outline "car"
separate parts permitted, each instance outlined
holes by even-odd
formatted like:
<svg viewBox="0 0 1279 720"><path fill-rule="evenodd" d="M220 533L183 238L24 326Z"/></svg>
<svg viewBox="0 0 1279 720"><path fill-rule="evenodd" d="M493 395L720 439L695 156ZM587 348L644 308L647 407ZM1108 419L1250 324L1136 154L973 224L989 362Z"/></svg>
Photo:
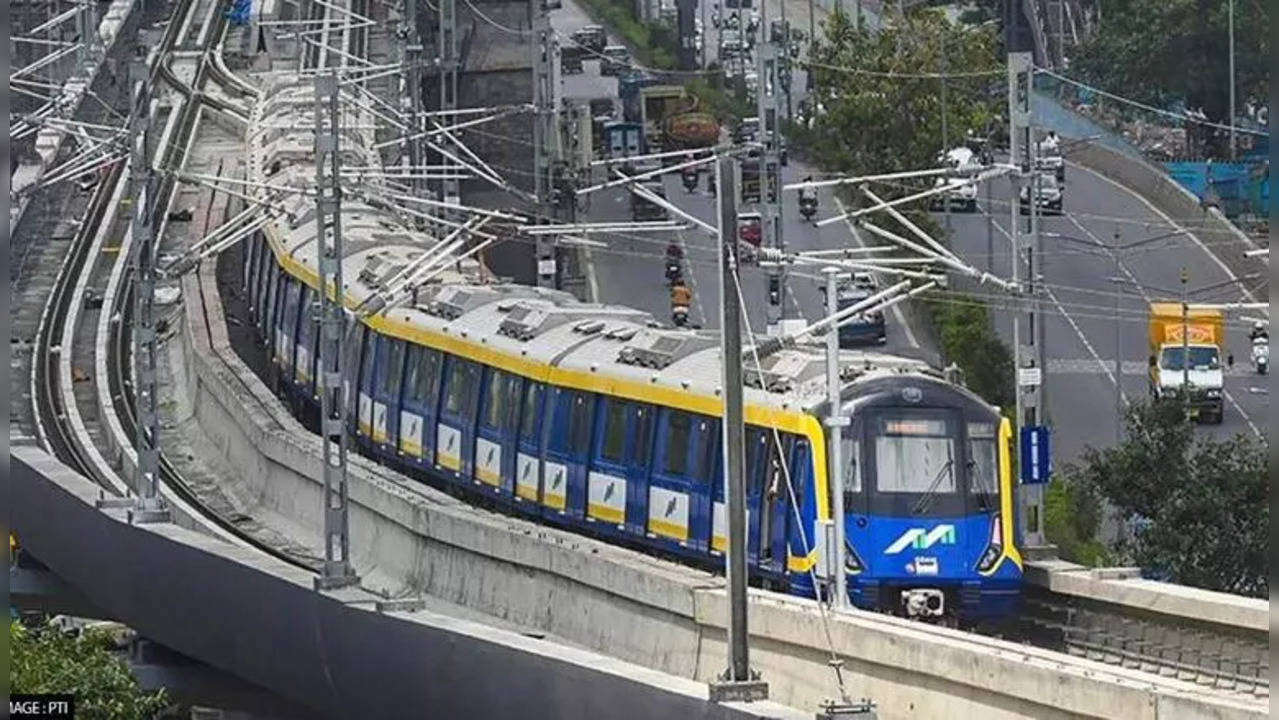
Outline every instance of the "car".
<svg viewBox="0 0 1279 720"><path fill-rule="evenodd" d="M590 25L574 31L571 35L572 42L583 48L595 53L601 53L607 44L607 35L605 30L602 26L594 25Z"/></svg>
<svg viewBox="0 0 1279 720"><path fill-rule="evenodd" d="M947 209L947 204L952 208L970 212L977 212L977 184L969 181L981 170L976 155L970 148L961 146L948 151L939 159L942 164L964 174L959 176L939 177L935 180L934 188L948 187L947 192L932 196L930 200L930 210L941 211Z"/></svg>
<svg viewBox="0 0 1279 720"><path fill-rule="evenodd" d="M617 76L621 74L622 70L630 66L631 62L631 57L629 52L624 46L616 45L604 47L602 53L603 57L601 60L600 75L605 76Z"/></svg>
<svg viewBox="0 0 1279 720"><path fill-rule="evenodd" d="M1065 181L1065 162L1060 150L1060 139L1053 133L1051 133L1037 144L1037 151L1035 159L1035 166L1037 171L1052 174L1059 183Z"/></svg>
<svg viewBox="0 0 1279 720"><path fill-rule="evenodd" d="M1063 215L1063 190L1057 181L1055 175L1048 173L1038 173L1032 181L1023 185L1020 191L1019 200L1020 214L1029 214L1032 187L1035 187L1036 205L1044 210L1044 214Z"/></svg>
<svg viewBox="0 0 1279 720"><path fill-rule="evenodd" d="M871 341L881 344L886 344L886 322L883 312L877 309L867 313L858 313L841 325L838 330L839 347L847 349L867 341ZM863 279L855 277L853 281L841 283L837 288L836 295L837 310L843 310L865 300L875 293L877 287L871 275L870 285Z"/></svg>
<svg viewBox="0 0 1279 720"><path fill-rule="evenodd" d="M762 241L762 217L760 213L754 212L740 214L738 218L738 236L740 241L759 247Z"/></svg>
<svg viewBox="0 0 1279 720"><path fill-rule="evenodd" d="M631 193L632 219L637 222L648 221L657 221L668 220L669 216L666 208L643 197L636 193ZM664 187L659 177L643 180L639 184L645 189L661 198L666 199Z"/></svg>

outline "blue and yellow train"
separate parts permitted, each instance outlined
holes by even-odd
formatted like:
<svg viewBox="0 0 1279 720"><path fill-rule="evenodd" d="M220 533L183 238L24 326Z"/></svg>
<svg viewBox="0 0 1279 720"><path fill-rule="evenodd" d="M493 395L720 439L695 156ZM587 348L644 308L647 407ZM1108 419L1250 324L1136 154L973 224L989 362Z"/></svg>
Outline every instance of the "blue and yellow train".
<svg viewBox="0 0 1279 720"><path fill-rule="evenodd" d="M716 332L663 328L646 313L624 307L582 303L565 293L482 280L479 265L466 260L404 296L389 296L394 277L436 239L407 228L392 210L356 190L342 201L344 303L353 312L345 340L344 380L350 436L361 451L414 478L543 522L711 569L722 568L726 532L721 455L719 343ZM746 371L748 562L753 578L762 585L810 597L823 564L815 542L831 519L831 472L844 474L849 588L856 605L912 616L976 620L1004 617L1017 611L1022 574L1013 518L1009 426L996 409L919 361L879 353L842 351L841 413L848 418L840 469L828 465L824 357L820 347L801 346L774 353ZM316 331L310 312L317 292L315 217L311 203L270 197L266 186L304 186L315 176L310 147L311 86L278 84L255 105L248 168L277 213L245 246L243 284L254 325L270 356L277 389L304 419L316 416ZM344 163L373 164L371 135L354 132L343 138ZM353 311L374 297L392 300L384 311L365 317Z"/></svg>

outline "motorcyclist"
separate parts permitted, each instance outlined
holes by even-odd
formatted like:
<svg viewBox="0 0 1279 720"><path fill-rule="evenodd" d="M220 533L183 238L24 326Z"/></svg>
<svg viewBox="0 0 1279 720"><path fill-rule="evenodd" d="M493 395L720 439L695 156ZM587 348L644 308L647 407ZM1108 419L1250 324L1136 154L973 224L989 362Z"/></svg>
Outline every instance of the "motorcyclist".
<svg viewBox="0 0 1279 720"><path fill-rule="evenodd" d="M688 287L681 281L672 286L670 294L670 299L672 310L672 318L677 325L681 325L685 323L687 319L689 307L692 300L692 294Z"/></svg>
<svg viewBox="0 0 1279 720"><path fill-rule="evenodd" d="M1249 335L1249 341L1254 342L1260 338L1268 342L1268 331L1264 322L1259 321L1255 321Z"/></svg>
<svg viewBox="0 0 1279 720"><path fill-rule="evenodd" d="M677 243L672 242L667 245L665 263L665 274L668 281L674 284L681 282L683 250Z"/></svg>

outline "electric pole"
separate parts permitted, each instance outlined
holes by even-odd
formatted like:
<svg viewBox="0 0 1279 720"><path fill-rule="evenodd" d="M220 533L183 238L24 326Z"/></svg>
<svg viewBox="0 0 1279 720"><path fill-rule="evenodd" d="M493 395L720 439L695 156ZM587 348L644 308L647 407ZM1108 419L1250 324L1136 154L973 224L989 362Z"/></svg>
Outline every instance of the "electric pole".
<svg viewBox="0 0 1279 720"><path fill-rule="evenodd" d="M458 48L456 34L455 0L438 0L438 13L439 25L438 34L440 73L440 111L446 111L457 109L458 73ZM460 201L459 181L450 172L445 171L441 180L439 199L444 202L455 203ZM453 121L453 117L446 115L443 121L448 123ZM457 214L452 211L446 211L446 215L453 216Z"/></svg>
<svg viewBox="0 0 1279 720"><path fill-rule="evenodd" d="M349 516L347 463L346 404L343 400L342 355L342 338L344 326L342 258L343 254L340 216L341 194L339 141L340 131L339 88L338 75L334 74L315 77L315 125L317 256L320 291L316 309L319 315L318 386L321 398L321 431L323 439L324 477L324 527L325 557L320 576L315 579L315 589L334 589L358 583L358 578L350 561Z"/></svg>
<svg viewBox="0 0 1279 720"><path fill-rule="evenodd" d="M558 126L558 80L555 76L555 41L545 0L529 0L532 4L533 30L531 35L533 62L534 100L534 157L535 193L543 219L554 215L554 193L553 168L558 156L559 133ZM556 288L558 276L555 243L552 236L538 234L535 241L537 283L539 287Z"/></svg>
<svg viewBox="0 0 1279 720"><path fill-rule="evenodd" d="M840 414L840 387L838 326L834 325L827 329L826 345L827 385L829 407L826 422L828 429L829 476L832 481L834 531L833 543L834 607L846 609L849 605L845 567L845 482L844 469L848 463L842 458L842 428L849 424L849 418ZM838 282L840 274L840 268L828 268L824 271L826 275L826 314L832 317L838 313Z"/></svg>
<svg viewBox="0 0 1279 720"><path fill-rule="evenodd" d="M169 514L158 491L158 417L156 333L153 305L156 279L155 266L157 247L154 236L153 217L155 203L150 151L150 131L148 74L143 50L129 67L134 100L130 128L132 140L129 173L133 206L131 224L132 246L132 263L135 280L133 335L136 385L135 391L137 420L136 439L135 497L132 512L134 522L168 522Z"/></svg>
<svg viewBox="0 0 1279 720"><path fill-rule="evenodd" d="M424 174L425 156L423 149L424 139L420 136L423 131L421 66L423 54L423 47L418 28L416 0L405 0L405 26L406 38L405 49L406 83L408 87L408 114L409 122L408 135L410 139L408 144L410 185L414 195L421 195L425 182L419 177ZM419 222L415 218L414 225Z"/></svg>
<svg viewBox="0 0 1279 720"><path fill-rule="evenodd" d="M747 604L746 488L744 471L745 443L743 398L744 394L740 294L737 238L736 187L733 161L722 156L717 163L718 182L720 251L719 256L721 308L720 313L723 342L721 354L723 397L723 462L728 533L726 553L726 574L729 610L728 631L728 667L718 680L709 684L711 702L735 702L767 699L768 687L750 670Z"/></svg>
<svg viewBox="0 0 1279 720"><path fill-rule="evenodd" d="M1015 169L1010 175L1012 182L1010 235L1012 250L1012 278L1014 285L1019 282L1023 250L1027 255L1027 292L1033 297L1035 283L1033 254L1024 245L1019 214L1021 189L1028 179L1032 181L1026 188L1031 232L1037 231L1038 182L1035 176L1035 145L1031 123L1031 101L1033 85L1033 41L1030 22L1016 0L1005 0L1005 45L1008 51L1008 91L1010 162ZM1036 342L1037 322L1033 309L1023 321L1024 299L1019 299L1013 314L1013 347L1016 377L1014 435L1020 450L1021 427L1040 425L1041 388L1044 378L1042 357L1036 360L1042 342ZM1019 502L1027 546L1042 545L1042 486L1018 486L1022 488ZM1022 322L1028 322L1026 338L1028 344L1023 346Z"/></svg>

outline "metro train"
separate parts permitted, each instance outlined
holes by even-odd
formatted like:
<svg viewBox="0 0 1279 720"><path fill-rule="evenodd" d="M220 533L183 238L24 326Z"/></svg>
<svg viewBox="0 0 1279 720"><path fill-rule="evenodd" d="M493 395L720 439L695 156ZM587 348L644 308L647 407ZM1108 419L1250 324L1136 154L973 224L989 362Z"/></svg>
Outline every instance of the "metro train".
<svg viewBox="0 0 1279 720"><path fill-rule="evenodd" d="M645 312L622 306L584 303L563 292L482 279L479 263L466 259L404 296L388 297L389 281L437 239L412 229L371 191L354 187L342 200L344 303L349 312L344 345L344 394L352 446L408 476L507 512L712 570L722 570L726 530L722 476L720 360L718 332L664 327ZM843 468L829 468L824 419L828 412L823 350L799 343L745 367L748 566L756 584L808 597L828 585L817 577L825 558L816 548L833 514L831 471L845 474L846 577L856 606L945 622L999 619L1018 611L1022 575L1011 486L1010 425L998 410L922 362L878 352L841 350L840 415L850 420L842 439ZM310 85L278 82L254 105L247 168L264 202L284 206L244 244L243 288L257 336L267 350L278 391L302 419L317 419L317 327L310 314L318 286L313 199L267 196L269 186L306 186L315 178ZM375 164L371 131L353 129L342 136L343 163ZM389 301L381 313L355 312L376 298Z"/></svg>

